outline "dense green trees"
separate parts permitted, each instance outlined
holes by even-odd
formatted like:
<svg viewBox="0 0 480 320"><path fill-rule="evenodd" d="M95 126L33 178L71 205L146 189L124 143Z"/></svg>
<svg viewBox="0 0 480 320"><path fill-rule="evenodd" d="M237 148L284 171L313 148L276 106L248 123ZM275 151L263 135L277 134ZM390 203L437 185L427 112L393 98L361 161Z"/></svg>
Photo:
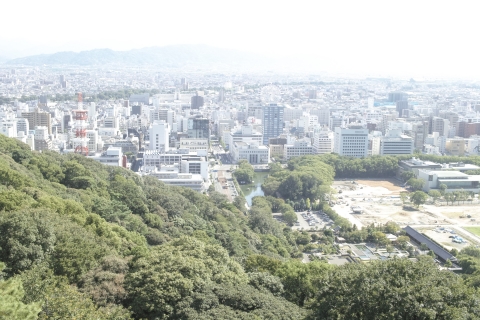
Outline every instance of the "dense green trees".
<svg viewBox="0 0 480 320"><path fill-rule="evenodd" d="M276 166L271 170L270 174L262 185L265 195L275 196L294 201L298 201L302 199L309 199L312 201L323 198L324 193L329 191L329 186L334 177L334 172L332 167L322 162L318 156L306 156L291 159L286 170Z"/></svg>
<svg viewBox="0 0 480 320"><path fill-rule="evenodd" d="M480 311L479 300L473 288L467 286L459 276L447 271L440 271L435 264L427 259L423 259L418 262L412 262L406 259L394 259L384 262L379 262L368 265L359 265L351 264L335 269L320 281L315 301L310 307L313 313L307 319L453 319L476 319Z"/></svg>
<svg viewBox="0 0 480 320"><path fill-rule="evenodd" d="M423 190L422 189L425 183L424 180L415 178L411 178L406 182L408 186L409 186L415 191Z"/></svg>
<svg viewBox="0 0 480 320"><path fill-rule="evenodd" d="M333 290L327 280L354 288L359 285L354 281L372 273L369 266L356 265L362 272L350 274L320 261L306 264L300 262L303 247L316 247L310 240L322 240L323 251L333 250L333 232L327 228L319 235L293 231L288 226L273 219L272 212L280 213L285 224L293 224L296 218L292 205L310 206L323 210L341 227L340 234L350 239L382 242L379 233L399 231L392 225L358 230L336 214L322 199L327 194L334 175L334 168L320 160L318 156L304 157L291 161L286 170L274 164L266 186L273 196L255 198L248 214L240 201L232 204L222 195L211 192L208 197L191 190L168 186L151 177L141 177L124 169L104 166L90 159L72 154L62 156L52 152L35 153L16 140L0 137L0 259L5 265L5 280L0 280L0 318L15 319L12 307L21 319L132 319L303 319L306 315L306 306L312 305L313 314L322 314L321 290ZM465 267L466 283L477 287L476 258L465 254L461 261ZM373 270L382 269L401 275L402 266L382 267L380 262ZM446 273L437 273L438 277L457 288ZM463 304L465 312L469 312L471 296L467 293ZM341 293L350 294L341 286L336 301L343 301ZM428 279L421 284L427 287L438 283ZM376 278L371 276L371 287L379 288ZM439 305L449 306L439 299ZM277 196L285 196L286 201Z"/></svg>
<svg viewBox="0 0 480 320"><path fill-rule="evenodd" d="M428 196L425 192L421 191L416 191L412 193L411 192L409 199L410 197L410 201L418 208L420 205L424 204L428 197Z"/></svg>
<svg viewBox="0 0 480 320"><path fill-rule="evenodd" d="M373 178L394 177L398 169L398 162L399 158L394 156L373 156L365 158L355 158L343 157L336 154L326 154L319 156L317 156L321 161L328 164L334 168L336 178L357 178L364 177Z"/></svg>
<svg viewBox="0 0 480 320"><path fill-rule="evenodd" d="M234 172L234 174L237 180L238 181L242 183L250 183L253 181L254 175L254 169L252 165L247 161L246 160L242 160L238 162L238 167Z"/></svg>
<svg viewBox="0 0 480 320"><path fill-rule="evenodd" d="M300 315L299 309L285 301L276 300L274 296L282 292L282 286L280 282L267 275L250 277L245 273L240 265L229 258L227 252L217 245L207 244L201 241L185 237L157 248L148 256L134 261L125 280L128 295L127 300L136 316L148 318L171 318L194 319L205 317L210 318L214 313L223 319L225 313L232 316L237 313L244 317L244 312L250 312L262 318L267 315L273 315L279 319L293 319ZM248 286L249 281L256 287Z"/></svg>
<svg viewBox="0 0 480 320"><path fill-rule="evenodd" d="M24 291L22 281L17 277L15 277L5 281L0 278L0 319L19 320L33 320L37 319L38 314L40 311L40 307L35 303L25 304L22 300L24 297ZM4 264L0 262L0 272L4 269Z"/></svg>
<svg viewBox="0 0 480 320"><path fill-rule="evenodd" d="M19 212L11 212L0 215L0 261L8 262L7 274L12 275L31 268L34 264L39 263L46 259L53 251L56 239L53 228L47 219L43 219L44 212L38 210L30 211L24 210Z"/></svg>

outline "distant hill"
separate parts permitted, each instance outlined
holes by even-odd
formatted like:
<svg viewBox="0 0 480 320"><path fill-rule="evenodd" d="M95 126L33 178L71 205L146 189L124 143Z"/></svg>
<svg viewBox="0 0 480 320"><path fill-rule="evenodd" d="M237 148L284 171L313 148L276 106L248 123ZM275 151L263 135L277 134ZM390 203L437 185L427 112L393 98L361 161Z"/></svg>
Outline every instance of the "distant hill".
<svg viewBox="0 0 480 320"><path fill-rule="evenodd" d="M109 49L100 49L78 52L60 52L52 54L45 54L29 56L6 61L6 65L28 65L32 66L47 65L74 65L85 66L108 65L124 65L128 66L145 65L154 65L160 67L167 67L177 68L186 66L216 68L226 67L231 68L241 67L254 68L260 67L264 69L274 65L272 59L258 55L239 51L212 47L205 45L174 45L176 46L155 47L151 47L126 51L116 51Z"/></svg>

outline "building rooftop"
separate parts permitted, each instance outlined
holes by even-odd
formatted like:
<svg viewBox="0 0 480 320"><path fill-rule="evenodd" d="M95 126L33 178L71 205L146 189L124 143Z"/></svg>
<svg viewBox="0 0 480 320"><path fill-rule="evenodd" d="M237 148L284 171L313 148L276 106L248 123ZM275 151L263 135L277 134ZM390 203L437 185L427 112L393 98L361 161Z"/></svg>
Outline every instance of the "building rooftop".
<svg viewBox="0 0 480 320"><path fill-rule="evenodd" d="M418 243L422 244L426 244L429 249L433 251L436 255L444 261L449 260L453 262L457 261L456 257L455 257L449 252L439 245L434 242L429 238L409 226L408 226L403 229L406 231L407 235L413 239Z"/></svg>

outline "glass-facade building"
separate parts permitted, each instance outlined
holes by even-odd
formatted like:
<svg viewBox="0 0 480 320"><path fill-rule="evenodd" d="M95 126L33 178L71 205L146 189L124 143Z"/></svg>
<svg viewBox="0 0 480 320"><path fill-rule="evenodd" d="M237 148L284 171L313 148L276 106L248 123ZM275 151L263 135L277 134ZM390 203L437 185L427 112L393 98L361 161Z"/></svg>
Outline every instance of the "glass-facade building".
<svg viewBox="0 0 480 320"><path fill-rule="evenodd" d="M263 145L269 145L269 139L278 137L283 131L284 111L284 107L276 104L270 104L263 107L263 119L262 123L263 127Z"/></svg>

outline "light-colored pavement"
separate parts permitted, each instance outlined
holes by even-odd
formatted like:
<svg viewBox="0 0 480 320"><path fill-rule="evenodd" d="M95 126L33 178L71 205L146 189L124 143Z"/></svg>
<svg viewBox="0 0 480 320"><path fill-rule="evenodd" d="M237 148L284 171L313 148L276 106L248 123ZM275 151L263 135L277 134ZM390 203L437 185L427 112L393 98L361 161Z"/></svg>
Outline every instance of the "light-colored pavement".
<svg viewBox="0 0 480 320"><path fill-rule="evenodd" d="M231 203L238 194L238 192L235 187L233 182L231 170L233 165L222 165L218 164L220 165L215 165L211 171L214 185L216 191L226 195Z"/></svg>
<svg viewBox="0 0 480 320"><path fill-rule="evenodd" d="M329 226L333 225L333 221L325 214L317 211L311 213L311 217L312 215L316 220L314 225L310 225L308 221L301 215L303 214L307 215L307 211L302 211L304 212L296 212L298 220L298 221L297 225L292 226L292 230L320 230L324 228L325 226Z"/></svg>

